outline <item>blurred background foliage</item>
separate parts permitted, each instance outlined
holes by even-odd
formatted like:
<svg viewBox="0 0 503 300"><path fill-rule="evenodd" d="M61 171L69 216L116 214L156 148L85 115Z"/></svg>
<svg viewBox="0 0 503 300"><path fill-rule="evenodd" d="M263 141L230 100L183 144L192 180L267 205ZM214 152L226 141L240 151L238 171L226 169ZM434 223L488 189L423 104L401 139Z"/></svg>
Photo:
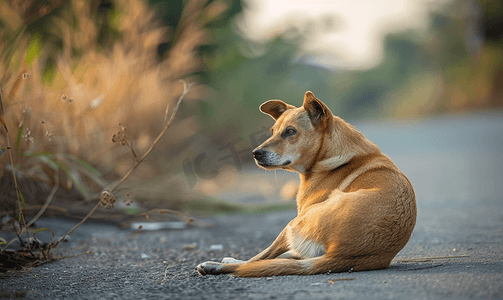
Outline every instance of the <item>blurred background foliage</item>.
<svg viewBox="0 0 503 300"><path fill-rule="evenodd" d="M213 101L219 108L217 113L204 107L203 111L211 111L208 115L221 114L220 120L230 115L221 109L221 103L239 104L244 110L255 109L266 99L280 98L301 104L303 92L313 90L318 98L328 102L334 113L350 119L389 117L409 118L444 112L499 107L503 104L502 94L499 90L502 69L501 54L502 10L500 1L453 1L431 10L429 30L426 34L410 31L388 35L385 41L385 58L379 66L369 70L349 70L324 68L309 63L309 57L299 57L298 46L308 39L309 29L302 31L293 28L272 40L266 45L255 45L232 33L224 33L214 56L208 57L205 61L209 71L208 84L218 91L218 101ZM263 48L261 55L249 55L254 48ZM237 124L233 122L234 126L249 128L249 124ZM315 23L309 26L323 26Z"/></svg>
<svg viewBox="0 0 503 300"><path fill-rule="evenodd" d="M161 129L165 108L180 96L182 89L179 79L198 83L187 96L176 122L150 158L135 174L133 181L140 182L162 173L147 189L144 184L131 185L140 198L153 199L170 198L168 205L173 206L187 196L186 190L194 185L189 178L196 176L194 158L203 153L211 159L202 165L207 171L225 164L210 154L251 136L272 121L259 113L258 106L267 99L281 99L297 106L301 105L304 92L310 90L330 107L335 114L349 120L375 118L415 118L436 114L503 107L503 6L499 0L453 0L432 7L427 32L408 30L388 35L385 40L385 55L383 61L373 69L353 70L324 66L311 62L320 53L304 54L300 50L313 30L326 26L326 20L314 20L304 27L292 27L265 42L247 40L235 24L247 3L240 0L47 0L33 1L9 0L0 2L0 82L6 118L17 153L16 167L21 175L53 186L58 176L60 185L67 189L75 188L88 199L124 172L132 165L131 151L110 142L111 135L124 126L136 152L143 153ZM1 201L13 196L8 184L8 161L6 154L0 155ZM238 155L244 164L252 162L248 149L236 153L229 147L231 155ZM5 148L6 137L2 132L0 148ZM256 136L256 142L265 138L263 132ZM207 177L211 179L217 175L208 171ZM38 202L46 200L38 194Z"/></svg>

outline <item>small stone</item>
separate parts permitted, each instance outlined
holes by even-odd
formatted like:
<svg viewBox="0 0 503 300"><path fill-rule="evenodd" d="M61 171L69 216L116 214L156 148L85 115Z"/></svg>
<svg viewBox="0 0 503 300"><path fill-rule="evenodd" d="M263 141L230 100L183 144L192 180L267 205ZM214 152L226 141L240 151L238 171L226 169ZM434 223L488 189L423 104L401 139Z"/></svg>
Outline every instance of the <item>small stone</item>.
<svg viewBox="0 0 503 300"><path fill-rule="evenodd" d="M219 251L223 250L223 245L221 244L213 244L215 245L210 245L210 250L213 251Z"/></svg>

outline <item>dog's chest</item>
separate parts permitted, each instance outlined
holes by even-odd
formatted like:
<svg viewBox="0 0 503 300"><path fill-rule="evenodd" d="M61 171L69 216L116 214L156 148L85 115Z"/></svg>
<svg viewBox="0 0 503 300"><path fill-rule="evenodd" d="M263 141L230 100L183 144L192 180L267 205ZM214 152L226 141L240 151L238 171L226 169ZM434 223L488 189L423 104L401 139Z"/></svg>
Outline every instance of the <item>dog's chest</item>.
<svg viewBox="0 0 503 300"><path fill-rule="evenodd" d="M302 258L309 258L321 256L326 253L325 247L321 244L314 241L312 239L306 238L294 233L289 229L288 236L288 240L291 251L292 250Z"/></svg>

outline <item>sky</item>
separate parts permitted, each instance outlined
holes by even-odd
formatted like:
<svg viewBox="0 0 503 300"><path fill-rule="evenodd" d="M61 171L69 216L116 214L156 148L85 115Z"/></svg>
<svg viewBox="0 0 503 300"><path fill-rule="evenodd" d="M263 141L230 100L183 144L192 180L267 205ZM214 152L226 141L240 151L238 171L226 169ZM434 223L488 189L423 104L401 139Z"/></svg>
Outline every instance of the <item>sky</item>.
<svg viewBox="0 0 503 300"><path fill-rule="evenodd" d="M237 25L240 31L245 37L255 41L264 42L283 32L290 27L295 27L314 22L318 26L308 34L309 38L302 46L304 52L316 54L311 58L313 63L331 67L351 69L369 69L379 64L384 56L384 46L383 42L386 34L411 29L423 32L428 28L428 11L433 7L449 0L244 0L246 6L242 15L237 21Z"/></svg>

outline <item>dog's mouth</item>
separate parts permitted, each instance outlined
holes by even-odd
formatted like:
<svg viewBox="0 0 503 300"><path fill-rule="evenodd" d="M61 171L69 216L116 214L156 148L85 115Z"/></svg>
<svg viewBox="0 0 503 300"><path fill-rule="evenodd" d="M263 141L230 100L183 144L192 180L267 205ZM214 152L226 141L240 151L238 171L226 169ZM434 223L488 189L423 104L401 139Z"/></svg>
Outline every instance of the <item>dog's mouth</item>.
<svg viewBox="0 0 503 300"><path fill-rule="evenodd" d="M281 167L286 166L291 164L291 161L289 160L279 165L273 164L271 164L267 162L260 161L256 159L255 160L256 162L259 166L264 167Z"/></svg>
<svg viewBox="0 0 503 300"><path fill-rule="evenodd" d="M255 158L256 163L260 166L263 167L267 167L271 166L269 163L263 162L256 159Z"/></svg>

